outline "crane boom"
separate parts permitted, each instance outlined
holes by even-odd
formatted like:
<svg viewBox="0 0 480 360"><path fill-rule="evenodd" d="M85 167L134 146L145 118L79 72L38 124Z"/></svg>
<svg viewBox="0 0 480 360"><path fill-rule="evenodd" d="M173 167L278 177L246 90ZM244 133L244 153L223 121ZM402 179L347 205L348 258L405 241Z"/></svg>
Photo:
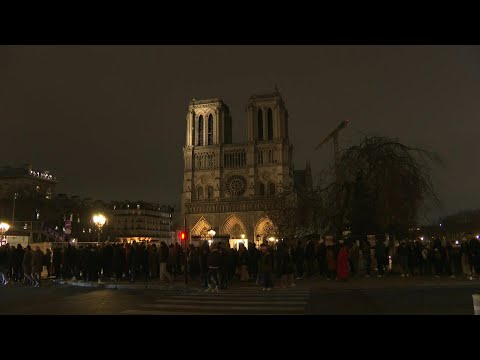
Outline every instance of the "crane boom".
<svg viewBox="0 0 480 360"><path fill-rule="evenodd" d="M316 150L318 150L323 144L327 142L331 139L333 138L335 142L335 139L336 137L341 130L346 127L349 121L348 119L343 121L337 126L337 128L332 131L315 149Z"/></svg>

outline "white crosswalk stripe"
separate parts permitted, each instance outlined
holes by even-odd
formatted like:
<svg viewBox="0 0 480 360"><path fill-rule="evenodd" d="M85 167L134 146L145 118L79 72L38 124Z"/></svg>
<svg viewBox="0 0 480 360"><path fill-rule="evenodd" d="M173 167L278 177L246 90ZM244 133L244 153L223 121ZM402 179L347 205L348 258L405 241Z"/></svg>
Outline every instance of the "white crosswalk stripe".
<svg viewBox="0 0 480 360"><path fill-rule="evenodd" d="M122 311L121 314L142 315L259 315L304 315L308 301L310 292L308 289L299 287L283 289L281 288L275 288L270 291L262 291L261 287L249 286L223 290L216 292L202 292L186 294L167 294L156 299L154 303L143 304L139 304L138 308Z"/></svg>

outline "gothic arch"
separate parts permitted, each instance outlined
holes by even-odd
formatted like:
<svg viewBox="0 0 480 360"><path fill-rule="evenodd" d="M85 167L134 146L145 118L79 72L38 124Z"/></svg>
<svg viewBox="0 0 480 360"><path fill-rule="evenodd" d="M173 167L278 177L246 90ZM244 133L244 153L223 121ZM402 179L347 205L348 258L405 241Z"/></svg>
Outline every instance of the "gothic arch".
<svg viewBox="0 0 480 360"><path fill-rule="evenodd" d="M264 140L263 127L263 122L264 122L263 118L263 114L262 109L259 108L258 110L257 117L257 132L258 140Z"/></svg>
<svg viewBox="0 0 480 360"><path fill-rule="evenodd" d="M263 217L258 221L256 226L255 227L255 237L260 236L261 239L270 237L276 235L276 229L272 221L267 217Z"/></svg>
<svg viewBox="0 0 480 360"><path fill-rule="evenodd" d="M270 108L268 108L267 115L267 139L269 140L273 140L273 116L272 109Z"/></svg>
<svg viewBox="0 0 480 360"><path fill-rule="evenodd" d="M207 145L213 145L214 137L214 118L212 114L210 113L207 118Z"/></svg>
<svg viewBox="0 0 480 360"><path fill-rule="evenodd" d="M202 216L193 227L191 231L191 235L194 236L201 236L207 234L208 230L210 230L212 227L208 221Z"/></svg>
<svg viewBox="0 0 480 360"><path fill-rule="evenodd" d="M225 221L221 229L221 234L224 235L230 235L230 237L235 238L240 238L241 235L244 234L246 235L246 227L242 219L236 215L230 215Z"/></svg>

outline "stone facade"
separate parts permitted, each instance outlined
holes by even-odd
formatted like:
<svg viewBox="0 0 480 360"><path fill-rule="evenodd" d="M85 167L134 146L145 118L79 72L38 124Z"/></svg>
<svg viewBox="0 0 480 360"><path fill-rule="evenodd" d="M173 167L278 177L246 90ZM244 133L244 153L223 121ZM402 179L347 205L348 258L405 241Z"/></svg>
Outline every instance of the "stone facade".
<svg viewBox="0 0 480 360"><path fill-rule="evenodd" d="M175 232L171 231L173 208L169 206L161 206L155 203L137 202L131 202L125 201L123 202L112 202L109 207L110 216L108 225L115 239L119 241L129 242L134 241L164 241L169 244L175 241Z"/></svg>
<svg viewBox="0 0 480 360"><path fill-rule="evenodd" d="M232 144L232 122L228 106L219 99L199 100L193 99L190 103L186 119L187 127L184 151L184 168L183 189L181 203L181 214L192 238L205 237L207 231L213 228L217 235L238 239L243 237L249 241L257 241L274 235L273 225L264 212L271 206L277 193L294 190L294 173L292 157L293 147L289 142L288 131L288 112L280 93L276 88L274 93L251 96L246 107L247 143Z"/></svg>

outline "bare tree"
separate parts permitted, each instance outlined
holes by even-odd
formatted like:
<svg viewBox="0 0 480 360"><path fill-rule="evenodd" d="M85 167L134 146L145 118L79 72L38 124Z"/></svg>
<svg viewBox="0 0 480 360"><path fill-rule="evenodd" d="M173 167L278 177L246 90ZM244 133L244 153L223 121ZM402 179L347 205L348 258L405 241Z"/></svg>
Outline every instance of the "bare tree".
<svg viewBox="0 0 480 360"><path fill-rule="evenodd" d="M364 137L360 144L348 148L341 151L338 157L336 177L316 188L325 205L325 226L337 234L346 227L350 227L353 233L360 234L386 232L399 234L408 231L408 228L416 223L420 214L426 209L427 200L432 200L438 204L438 199L435 193L431 177L431 169L434 164L442 164L440 158L434 153L424 149L406 146L395 139L377 136Z"/></svg>
<svg viewBox="0 0 480 360"><path fill-rule="evenodd" d="M268 217L270 218L275 226L276 234L279 238L292 240L314 233L318 233L321 227L322 211L321 200L315 189L298 192L284 192L277 195L273 204L267 212Z"/></svg>

